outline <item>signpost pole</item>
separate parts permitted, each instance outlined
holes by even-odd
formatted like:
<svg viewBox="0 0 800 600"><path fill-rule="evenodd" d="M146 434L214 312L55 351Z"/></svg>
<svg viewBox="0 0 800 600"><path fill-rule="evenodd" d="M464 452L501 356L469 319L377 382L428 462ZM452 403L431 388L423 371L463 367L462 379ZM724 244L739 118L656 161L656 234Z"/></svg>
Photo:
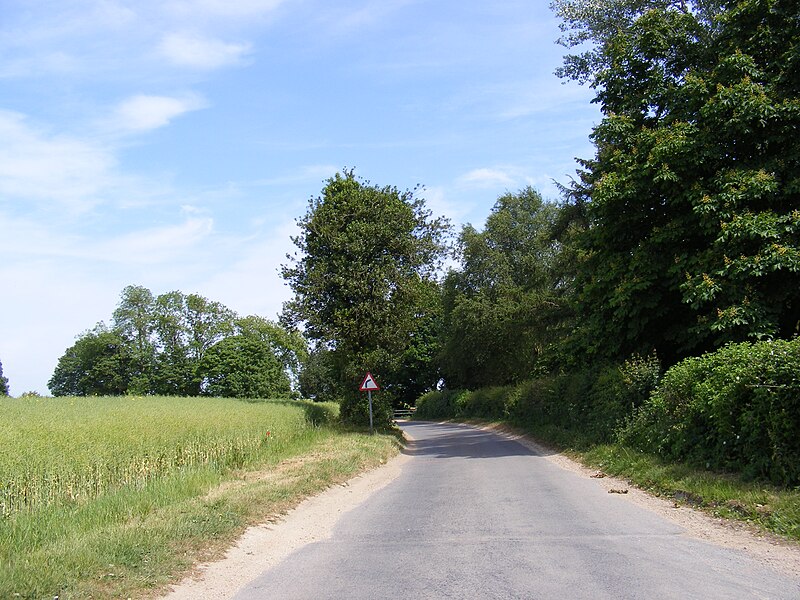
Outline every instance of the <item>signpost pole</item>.
<svg viewBox="0 0 800 600"><path fill-rule="evenodd" d="M371 394L371 390L368 390L369 411L370 427L370 432L372 436L374 434L373 427L373 411Z"/></svg>

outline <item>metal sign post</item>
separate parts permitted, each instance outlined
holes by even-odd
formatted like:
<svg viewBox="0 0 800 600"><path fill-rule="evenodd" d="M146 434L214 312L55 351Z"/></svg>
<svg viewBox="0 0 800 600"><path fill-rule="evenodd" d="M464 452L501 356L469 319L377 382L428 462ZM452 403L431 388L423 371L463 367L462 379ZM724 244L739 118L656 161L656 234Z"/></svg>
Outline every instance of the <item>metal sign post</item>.
<svg viewBox="0 0 800 600"><path fill-rule="evenodd" d="M368 390L369 411L370 429L370 435L374 434L373 423L373 411L371 394L371 390Z"/></svg>
<svg viewBox="0 0 800 600"><path fill-rule="evenodd" d="M368 393L369 409L370 433L374 435L373 418L373 410L371 394L373 390L377 391L380 389L370 372L367 373L359 389L362 392L366 391Z"/></svg>

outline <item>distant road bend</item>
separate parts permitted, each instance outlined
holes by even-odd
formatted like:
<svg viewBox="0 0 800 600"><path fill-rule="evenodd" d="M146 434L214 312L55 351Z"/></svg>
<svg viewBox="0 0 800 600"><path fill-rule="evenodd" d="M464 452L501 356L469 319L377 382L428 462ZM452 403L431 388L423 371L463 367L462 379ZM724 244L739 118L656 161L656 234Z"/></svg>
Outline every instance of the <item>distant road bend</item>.
<svg viewBox="0 0 800 600"><path fill-rule="evenodd" d="M402 427L412 439L408 451L412 456L396 479L340 519L331 538L304 546L239 590L235 599L370 599L381 598L536 599L800 599L800 580L757 563L744 553L711 545L687 536L682 528L606 489L598 482L561 468L518 443L497 434L461 425L411 422Z"/></svg>

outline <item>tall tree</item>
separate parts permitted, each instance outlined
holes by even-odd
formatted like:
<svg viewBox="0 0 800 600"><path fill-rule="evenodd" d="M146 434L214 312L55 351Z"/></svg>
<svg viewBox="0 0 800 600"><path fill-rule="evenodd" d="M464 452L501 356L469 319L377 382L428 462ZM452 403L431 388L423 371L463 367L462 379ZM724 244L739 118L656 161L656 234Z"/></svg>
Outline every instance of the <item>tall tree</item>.
<svg viewBox="0 0 800 600"><path fill-rule="evenodd" d="M564 21L565 45L591 43L589 50L567 57L561 75L592 84L605 117L591 135L598 151L593 159L583 161L579 181L569 190L590 223L579 245L578 304L582 314L584 349L599 355L619 356L655 348L667 363L728 341L762 337L787 337L797 333L800 320L800 137L800 23L795 0L560 0L552 4Z"/></svg>
<svg viewBox="0 0 800 600"><path fill-rule="evenodd" d="M158 345L158 352L154 377L156 393L172 395L199 395L201 391L201 378L198 372L198 368L207 350L220 340L233 333L236 314L219 302L211 301L197 294L186 295L179 291L173 291L158 296L155 300L154 311L155 322L154 329Z"/></svg>
<svg viewBox="0 0 800 600"><path fill-rule="evenodd" d="M216 343L206 351L198 366L198 371L201 376L204 395L223 397L252 398L282 398L289 397L291 391L290 382L281 362L267 341L254 337L239 334L227 337Z"/></svg>
<svg viewBox="0 0 800 600"><path fill-rule="evenodd" d="M2 363L0 360L0 396L8 396L9 394L8 380L3 374L3 370Z"/></svg>
<svg viewBox="0 0 800 600"><path fill-rule="evenodd" d="M559 245L551 238L558 209L554 204L545 203L538 192L529 187L514 193L507 193L498 199L481 232L470 225L464 227L460 236L461 270L449 272L444 285L445 329L441 360L446 382L451 387L473 388L504 384L530 377L544 351L553 341L553 330L558 321L562 303L557 299L554 267Z"/></svg>
<svg viewBox="0 0 800 600"><path fill-rule="evenodd" d="M277 323L256 315L250 315L236 320L235 327L239 334L248 338L257 340L267 345L280 362L286 374L293 383L297 382L302 365L308 358L308 352L307 341L297 329L288 329Z"/></svg>
<svg viewBox="0 0 800 600"><path fill-rule="evenodd" d="M352 170L339 173L327 181L320 197L311 199L306 215L299 220L300 234L293 240L302 255L283 267L282 273L294 292L294 298L285 305L284 316L289 323L304 324L307 336L330 349L331 360L345 396L352 403L343 405L343 417L362 421L363 415L350 409L358 399L357 385L366 370L372 370L379 378L387 380L400 368L401 358L408 347L431 282L446 250L444 239L449 224L442 218L432 219L423 199L415 196L416 190L402 192L392 186L379 187L357 178Z"/></svg>
<svg viewBox="0 0 800 600"><path fill-rule="evenodd" d="M128 390L134 393L145 394L154 391L152 382L156 356L153 336L155 329L155 299L150 290L142 286L130 285L124 288L121 294L119 303L113 314L113 328L131 344L133 369Z"/></svg>

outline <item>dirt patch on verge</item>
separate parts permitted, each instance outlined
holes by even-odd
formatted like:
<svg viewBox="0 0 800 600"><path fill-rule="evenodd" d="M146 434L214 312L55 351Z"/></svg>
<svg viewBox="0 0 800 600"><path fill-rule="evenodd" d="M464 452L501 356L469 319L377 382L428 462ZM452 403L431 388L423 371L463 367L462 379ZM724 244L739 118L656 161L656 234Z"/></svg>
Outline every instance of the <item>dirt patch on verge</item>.
<svg viewBox="0 0 800 600"><path fill-rule="evenodd" d="M746 523L715 517L686 505L678 505L673 501L657 497L635 487L627 481L600 473L560 453L556 453L526 436L502 424L472 425L504 436L514 440L562 468L588 478L592 478L610 493L625 491L620 497L660 515L685 529L685 535L724 547L738 550L748 554L759 562L790 576L800 577L800 545L760 530Z"/></svg>

